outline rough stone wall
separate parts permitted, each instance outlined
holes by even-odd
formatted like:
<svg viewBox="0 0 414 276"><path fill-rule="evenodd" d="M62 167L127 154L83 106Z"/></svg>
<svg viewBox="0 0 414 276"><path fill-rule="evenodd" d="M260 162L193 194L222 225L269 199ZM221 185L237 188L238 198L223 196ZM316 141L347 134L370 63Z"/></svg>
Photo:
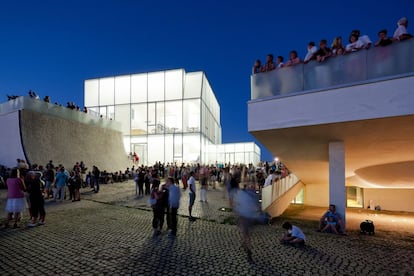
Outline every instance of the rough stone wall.
<svg viewBox="0 0 414 276"><path fill-rule="evenodd" d="M68 120L28 110L21 110L21 129L23 145L26 152L27 159L31 164L35 163L41 165L47 164L49 160L53 160L54 165L63 164L66 168L71 169L76 162L84 161L89 170L95 164L101 171L106 170L110 172L122 170L132 166L132 164L124 150L121 132L89 125L72 120Z"/></svg>

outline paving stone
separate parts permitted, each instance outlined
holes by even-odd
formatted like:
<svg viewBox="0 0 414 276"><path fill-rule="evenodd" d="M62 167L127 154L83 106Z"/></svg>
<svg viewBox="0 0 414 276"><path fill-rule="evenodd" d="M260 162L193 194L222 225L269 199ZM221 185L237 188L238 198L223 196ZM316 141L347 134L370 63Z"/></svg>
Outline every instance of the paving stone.
<svg viewBox="0 0 414 276"><path fill-rule="evenodd" d="M406 236L394 240L388 235L362 236L357 233L351 233L347 236L337 236L318 233L314 232L314 223L305 221L295 221L304 231L307 236L307 246L302 249L279 245L278 239L282 234L281 221L277 221L272 225L256 225L251 232L254 263L250 264L245 253L241 248L241 237L238 227L233 224L221 224L225 220L236 219L232 212L221 212L220 209L229 207L220 188L208 191L208 204L196 202L194 208L194 215L200 219L194 222L188 222L188 192L182 192L178 223L178 236L173 240L167 238L166 231L156 239L152 239L152 212L145 204L146 198L135 198L133 184L127 182L110 185L102 185L100 194L88 194L87 190L82 191L82 201L74 203L67 201L62 203L46 202L47 223L42 227L14 229L0 229L0 260L5 263L0 266L0 275L236 275L414 275L414 236ZM0 198L0 208L4 208L4 198Z"/></svg>

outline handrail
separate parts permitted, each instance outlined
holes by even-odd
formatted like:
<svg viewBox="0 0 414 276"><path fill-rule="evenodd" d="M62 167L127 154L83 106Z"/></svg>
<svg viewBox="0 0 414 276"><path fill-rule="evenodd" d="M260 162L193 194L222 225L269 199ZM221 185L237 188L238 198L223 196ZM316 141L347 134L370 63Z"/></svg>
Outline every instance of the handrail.
<svg viewBox="0 0 414 276"><path fill-rule="evenodd" d="M262 210L265 210L271 204L299 182L299 180L297 176L291 173L288 176L278 180L271 185L262 188Z"/></svg>
<svg viewBox="0 0 414 276"><path fill-rule="evenodd" d="M381 78L390 79L398 77L405 74L414 74L414 39L410 39L402 42L397 42L385 47L376 47L368 50L364 50L339 56L329 58L323 62L312 61L306 64L301 64L289 67L285 67L268 72L255 74L251 76L251 100L275 96L283 96L294 93L318 89L327 89L333 87L349 86L358 83Z"/></svg>

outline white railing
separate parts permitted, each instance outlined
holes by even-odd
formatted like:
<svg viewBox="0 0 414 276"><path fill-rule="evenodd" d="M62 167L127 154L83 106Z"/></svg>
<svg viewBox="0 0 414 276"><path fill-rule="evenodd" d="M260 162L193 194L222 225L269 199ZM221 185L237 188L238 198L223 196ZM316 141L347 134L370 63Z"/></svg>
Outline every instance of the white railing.
<svg viewBox="0 0 414 276"><path fill-rule="evenodd" d="M290 189L299 182L299 180L296 175L292 174L290 174L290 175L284 178L280 179L276 182L269 186L263 187L262 192L262 210L264 210L269 206L276 200L283 195Z"/></svg>

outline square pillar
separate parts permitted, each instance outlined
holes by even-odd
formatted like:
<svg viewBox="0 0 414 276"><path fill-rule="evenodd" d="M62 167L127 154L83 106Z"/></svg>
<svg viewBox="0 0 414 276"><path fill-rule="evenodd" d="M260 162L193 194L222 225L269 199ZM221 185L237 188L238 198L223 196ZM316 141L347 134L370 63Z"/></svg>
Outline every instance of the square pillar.
<svg viewBox="0 0 414 276"><path fill-rule="evenodd" d="M335 204L338 213L342 216L344 225L344 232L346 228L346 198L345 175L345 150L343 140L338 142L330 142L329 145L329 200L330 204Z"/></svg>

